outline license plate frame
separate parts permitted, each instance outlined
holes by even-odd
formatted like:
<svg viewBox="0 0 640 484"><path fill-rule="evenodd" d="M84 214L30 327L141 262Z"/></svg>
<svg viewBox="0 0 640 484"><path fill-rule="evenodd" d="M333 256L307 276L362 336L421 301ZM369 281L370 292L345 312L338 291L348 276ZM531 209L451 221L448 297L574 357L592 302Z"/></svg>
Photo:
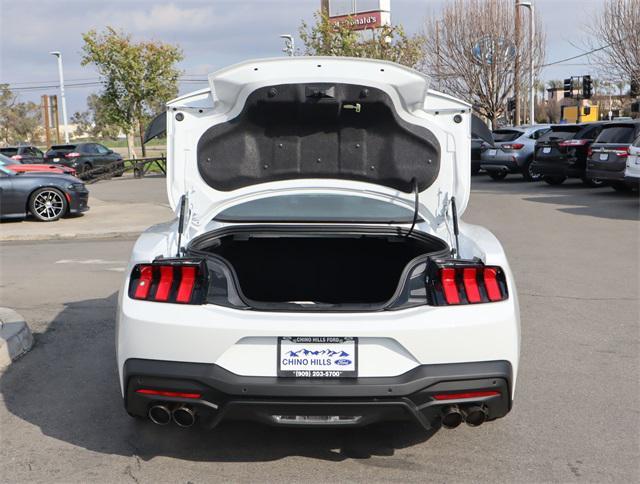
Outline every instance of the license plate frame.
<svg viewBox="0 0 640 484"><path fill-rule="evenodd" d="M358 337L294 337L286 336L277 338L277 376L283 378L314 379L358 378ZM285 359L290 360L308 360L305 362L297 361L292 364L282 365Z"/></svg>

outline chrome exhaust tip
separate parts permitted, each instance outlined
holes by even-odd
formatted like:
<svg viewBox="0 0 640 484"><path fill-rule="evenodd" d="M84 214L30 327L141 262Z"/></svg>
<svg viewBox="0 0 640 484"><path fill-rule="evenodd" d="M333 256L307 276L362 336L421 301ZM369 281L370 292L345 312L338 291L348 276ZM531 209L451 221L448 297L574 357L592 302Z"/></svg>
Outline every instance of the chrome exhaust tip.
<svg viewBox="0 0 640 484"><path fill-rule="evenodd" d="M441 422L443 427L449 429L453 429L457 427L461 424L463 420L463 416L459 409L456 405L448 406L444 408L442 413Z"/></svg>
<svg viewBox="0 0 640 484"><path fill-rule="evenodd" d="M485 422L487 418L487 413L485 408L481 406L474 405L463 409L464 419L468 426L475 427L479 426Z"/></svg>
<svg viewBox="0 0 640 484"><path fill-rule="evenodd" d="M195 423L196 415L194 410L190 407L185 405L181 405L174 409L172 413L173 421L179 426L185 428L191 427Z"/></svg>
<svg viewBox="0 0 640 484"><path fill-rule="evenodd" d="M162 404L156 404L151 406L148 412L148 416L151 421L156 424L164 426L171 422L171 413L170 409L166 406Z"/></svg>

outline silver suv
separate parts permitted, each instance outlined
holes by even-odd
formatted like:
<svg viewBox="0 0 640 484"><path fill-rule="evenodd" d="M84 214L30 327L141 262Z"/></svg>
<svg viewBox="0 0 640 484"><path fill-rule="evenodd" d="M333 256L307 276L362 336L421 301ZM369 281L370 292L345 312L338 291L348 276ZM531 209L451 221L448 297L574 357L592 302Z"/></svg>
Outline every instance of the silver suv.
<svg viewBox="0 0 640 484"><path fill-rule="evenodd" d="M495 146L491 147L487 146L481 153L481 168L487 171L490 177L495 180L502 180L510 173L519 173L528 181L536 181L541 179L541 175L532 171L531 166L534 159L535 145L537 139L551 129L550 125L543 125L523 126L504 128L493 131Z"/></svg>

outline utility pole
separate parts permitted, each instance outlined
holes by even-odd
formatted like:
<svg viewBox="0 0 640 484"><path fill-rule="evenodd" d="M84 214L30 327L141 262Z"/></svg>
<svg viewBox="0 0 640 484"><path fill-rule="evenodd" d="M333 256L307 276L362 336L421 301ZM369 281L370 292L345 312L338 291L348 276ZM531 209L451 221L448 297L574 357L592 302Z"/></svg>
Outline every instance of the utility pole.
<svg viewBox="0 0 640 484"><path fill-rule="evenodd" d="M514 126L520 125L521 108L520 101L520 56L521 52L520 31L520 10L518 7L518 0L516 0L515 15L515 43L516 53L514 61L514 87L513 85L515 103Z"/></svg>
<svg viewBox="0 0 640 484"><path fill-rule="evenodd" d="M67 120L67 115L65 94L64 87L64 78L63 73L62 56L61 52L57 51L53 51L49 53L57 58L58 68L60 88L60 92L62 105L62 112L64 128L64 135L65 143L68 144L69 142L69 136Z"/></svg>
<svg viewBox="0 0 640 484"><path fill-rule="evenodd" d="M529 75L530 90L529 97L529 121L531 125L535 124L535 104L534 63L535 28L535 10L533 2L530 0L519 0L516 5L516 9L521 6L529 9L530 17L529 32L530 36L529 45L530 70Z"/></svg>
<svg viewBox="0 0 640 484"><path fill-rule="evenodd" d="M50 124L49 97L48 95L42 95L41 98L43 113L43 117L45 136L45 140L47 147L51 146L50 139Z"/></svg>

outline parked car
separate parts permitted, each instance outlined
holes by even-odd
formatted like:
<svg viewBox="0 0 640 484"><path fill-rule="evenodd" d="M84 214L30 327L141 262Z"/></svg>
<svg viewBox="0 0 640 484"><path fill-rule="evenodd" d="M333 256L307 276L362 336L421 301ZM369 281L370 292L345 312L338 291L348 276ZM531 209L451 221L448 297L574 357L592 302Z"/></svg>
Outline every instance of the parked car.
<svg viewBox="0 0 640 484"><path fill-rule="evenodd" d="M117 360L122 395L127 413L164 426L172 422L186 428L197 422L210 429L223 420L251 420L278 426L361 426L380 421L410 420L426 428L455 427L464 421L472 426L505 416L512 407L519 357L519 309L513 278L501 244L487 229L461 222L469 197L470 113L466 102L430 93L426 78L410 68L379 60L301 57L248 61L210 75L211 86L225 85L216 92L215 109L211 90L183 95L167 104L167 187L170 204L179 216L174 222L149 228L135 243L118 303ZM196 103L204 112L195 116L190 108Z"/></svg>
<svg viewBox="0 0 640 484"><path fill-rule="evenodd" d="M473 138L471 140L471 175L478 175L481 169L481 154L485 143L481 139Z"/></svg>
<svg viewBox="0 0 640 484"><path fill-rule="evenodd" d="M4 166L0 166L0 218L4 219L15 218L24 218L30 214L40 221L51 222L69 214L78 214L89 209L88 204L89 193L83 183L78 179L69 175L52 173L19 173Z"/></svg>
<svg viewBox="0 0 640 484"><path fill-rule="evenodd" d="M640 135L630 147L625 172L625 181L627 185L636 187L640 186Z"/></svg>
<svg viewBox="0 0 640 484"><path fill-rule="evenodd" d="M634 186L625 180L625 173L630 146L640 133L640 120L635 121L618 121L607 123L591 147L587 164L587 177L601 179L616 190L621 191L630 191Z"/></svg>
<svg viewBox="0 0 640 484"><path fill-rule="evenodd" d="M535 144L538 139L552 128L548 125L535 125L533 126L522 126L498 129L494 131L495 148L487 146L483 151L481 167L486 170L491 178L495 180L502 180L510 173L522 174L526 181L538 181L542 176L532 171L531 166L534 158Z"/></svg>
<svg viewBox="0 0 640 484"><path fill-rule="evenodd" d="M598 179L588 178L586 174L586 165L589 149L605 124L604 122L595 122L593 123L571 124L562 124L551 126L550 130L541 136L536 143L534 161L531 167L532 171L542 176L543 180L549 184L554 185L562 184L568 178L581 178L584 184L593 187L600 186L604 183Z"/></svg>
<svg viewBox="0 0 640 484"><path fill-rule="evenodd" d="M76 143L78 144L56 145L52 146L45 154L45 161L49 163L59 164L71 167L77 170L80 175L89 170L96 168L104 167L118 161L122 161L121 155L106 147L98 143ZM115 176L121 176L122 172L113 174Z"/></svg>
<svg viewBox="0 0 640 484"><path fill-rule="evenodd" d="M42 151L36 147L31 145L18 145L16 146L11 146L0 148L0 154L24 163L44 163L44 156Z"/></svg>
<svg viewBox="0 0 640 484"><path fill-rule="evenodd" d="M76 172L74 169L69 167L44 164L27 164L15 159L9 158L1 154L0 155L0 165L5 166L18 173L29 172L43 172L64 173L75 176Z"/></svg>

